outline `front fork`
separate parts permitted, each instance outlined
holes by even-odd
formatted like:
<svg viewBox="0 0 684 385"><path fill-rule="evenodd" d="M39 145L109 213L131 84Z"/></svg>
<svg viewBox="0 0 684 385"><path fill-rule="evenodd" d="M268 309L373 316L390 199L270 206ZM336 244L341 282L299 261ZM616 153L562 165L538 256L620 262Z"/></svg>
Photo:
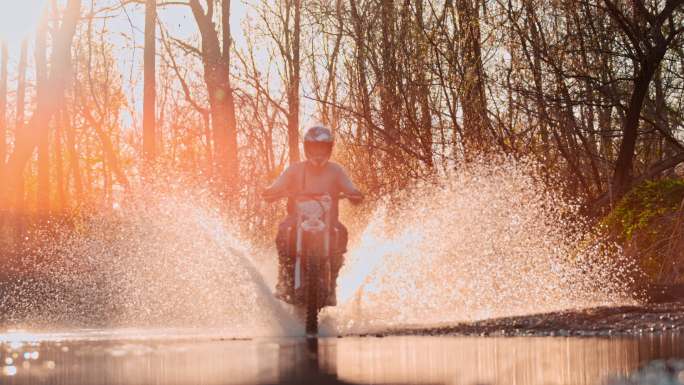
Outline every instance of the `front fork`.
<svg viewBox="0 0 684 385"><path fill-rule="evenodd" d="M304 249L304 241L305 233L301 226L303 218L298 214L296 225L296 254L294 268L294 289L297 290L303 285L303 279L304 265L308 262L307 258L320 258L317 262L328 261L328 266L324 269L326 289L330 288L332 264L330 260L331 232L332 230L330 216L326 214L325 223L325 228L323 236L323 247L320 253L316 252L311 252L310 248ZM319 268L323 266L319 262Z"/></svg>

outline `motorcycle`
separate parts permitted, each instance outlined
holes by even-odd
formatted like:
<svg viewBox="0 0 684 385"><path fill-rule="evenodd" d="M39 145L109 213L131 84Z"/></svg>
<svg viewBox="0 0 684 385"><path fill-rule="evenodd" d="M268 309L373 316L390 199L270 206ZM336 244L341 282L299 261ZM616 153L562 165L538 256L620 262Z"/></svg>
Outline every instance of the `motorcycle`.
<svg viewBox="0 0 684 385"><path fill-rule="evenodd" d="M332 199L331 195L298 194L295 198L296 226L296 250L293 277L294 285L293 305L298 316L304 320L307 334L314 334L318 333L318 313L326 304L329 296L334 294L335 284L333 277L333 261L331 257L332 242L337 239L331 216Z"/></svg>

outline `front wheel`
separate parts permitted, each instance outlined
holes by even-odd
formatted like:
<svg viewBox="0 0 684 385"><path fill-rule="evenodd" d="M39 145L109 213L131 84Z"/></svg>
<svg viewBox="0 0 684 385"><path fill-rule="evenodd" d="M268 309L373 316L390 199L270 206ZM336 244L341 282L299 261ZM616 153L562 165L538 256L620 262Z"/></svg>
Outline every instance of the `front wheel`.
<svg viewBox="0 0 684 385"><path fill-rule="evenodd" d="M317 258L308 258L308 266L306 288L307 288L306 297L306 316L305 325L307 334L317 334L318 330L318 313L319 309L318 302L319 280L318 273L319 267Z"/></svg>

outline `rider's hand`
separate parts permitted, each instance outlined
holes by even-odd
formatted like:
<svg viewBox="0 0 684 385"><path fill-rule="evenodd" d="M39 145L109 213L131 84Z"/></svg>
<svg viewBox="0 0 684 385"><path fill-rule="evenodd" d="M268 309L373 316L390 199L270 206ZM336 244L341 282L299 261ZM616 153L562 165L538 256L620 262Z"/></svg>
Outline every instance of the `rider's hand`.
<svg viewBox="0 0 684 385"><path fill-rule="evenodd" d="M363 195L361 194L357 194L349 195L348 193L347 198L352 204L356 205L360 204L363 200Z"/></svg>
<svg viewBox="0 0 684 385"><path fill-rule="evenodd" d="M272 202L278 199L279 198L278 194L268 189L264 189L261 193L262 198L268 202Z"/></svg>
<svg viewBox="0 0 684 385"><path fill-rule="evenodd" d="M320 197L320 202L324 204L330 205L332 202L332 197L328 194L324 194L324 195Z"/></svg>

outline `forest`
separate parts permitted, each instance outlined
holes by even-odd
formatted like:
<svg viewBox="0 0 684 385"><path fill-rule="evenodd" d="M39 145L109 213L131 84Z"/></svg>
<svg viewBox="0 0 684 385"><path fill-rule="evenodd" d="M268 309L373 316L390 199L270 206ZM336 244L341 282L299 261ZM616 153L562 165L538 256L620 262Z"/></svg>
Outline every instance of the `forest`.
<svg viewBox="0 0 684 385"><path fill-rule="evenodd" d="M563 194L580 200L583 214L602 226L642 263L653 280L677 282L684 248L684 33L684 0L205 0L45 0L36 31L19 43L15 55L2 43L0 70L0 244L6 259L31 246L30 229L57 221L71 222L91 212L107 212L124 203L129 193L169 179L207 187L229 218L237 215L250 232L269 239L281 211L262 202L260 193L288 164L302 160L301 137L308 124L321 123L331 128L336 136L335 160L343 164L371 202L407 188L416 180L428 181L490 155L537 161L550 183L561 179Z"/></svg>

